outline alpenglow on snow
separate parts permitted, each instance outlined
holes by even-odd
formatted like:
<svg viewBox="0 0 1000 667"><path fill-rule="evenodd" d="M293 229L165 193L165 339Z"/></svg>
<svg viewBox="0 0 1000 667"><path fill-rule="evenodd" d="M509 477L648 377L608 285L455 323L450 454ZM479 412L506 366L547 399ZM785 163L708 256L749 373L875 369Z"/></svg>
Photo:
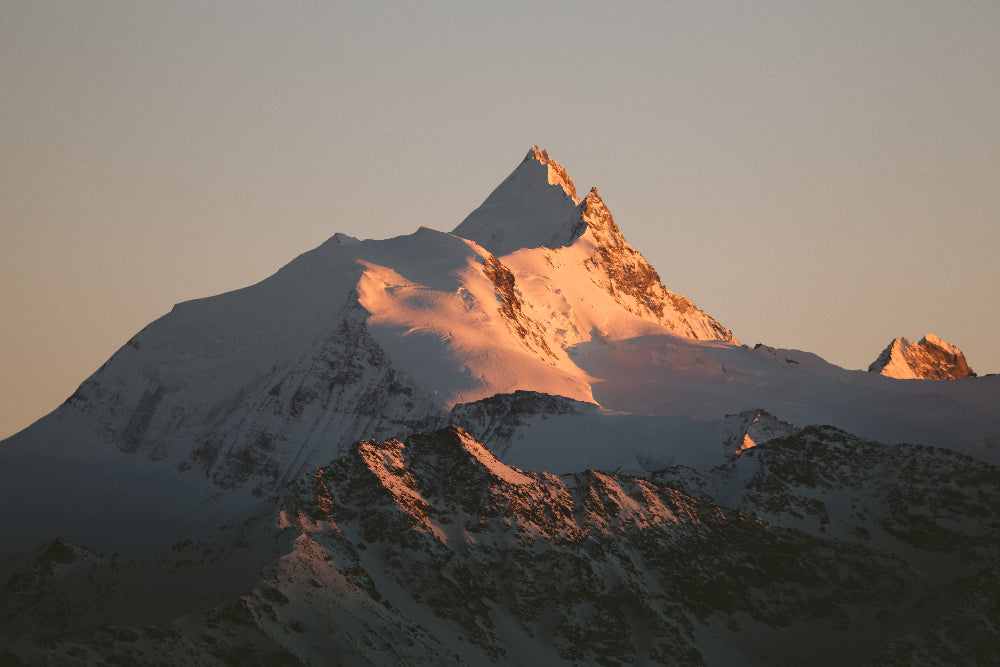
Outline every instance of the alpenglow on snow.
<svg viewBox="0 0 1000 667"><path fill-rule="evenodd" d="M998 639L982 608L996 608L1000 471L1000 377L969 377L957 382L909 381L839 368L808 352L742 345L726 327L662 284L660 276L625 238L595 188L580 198L566 170L538 147L451 233L426 228L388 240L360 240L339 233L254 286L178 305L134 336L52 413L0 445L0 662L16 664L147 663L386 664L667 664L756 665L781 663L882 664L889 660L975 663Z"/></svg>

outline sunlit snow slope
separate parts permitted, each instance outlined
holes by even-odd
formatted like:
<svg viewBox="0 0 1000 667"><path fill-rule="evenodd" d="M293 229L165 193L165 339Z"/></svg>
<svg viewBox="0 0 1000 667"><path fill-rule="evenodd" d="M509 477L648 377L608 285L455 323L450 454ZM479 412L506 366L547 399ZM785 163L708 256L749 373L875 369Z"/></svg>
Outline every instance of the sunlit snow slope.
<svg viewBox="0 0 1000 667"><path fill-rule="evenodd" d="M614 460L631 469L653 463L717 461L719 443L701 441L725 430L725 415L763 409L798 426L828 422L863 436L892 442L906 440L947 447L991 461L1000 460L1000 385L995 378L973 378L951 383L901 383L872 374L844 371L806 353L742 347L732 333L686 298L668 291L651 265L626 241L595 188L581 199L566 171L543 151L534 147L508 177L451 234L427 228L389 240L360 240L338 234L255 286L181 304L134 336L56 411L0 445L0 501L17 535L42 534L56 515L84 533L100 514L109 534L121 535L117 520L155 538L174 520L186 526L204 498L244 506L332 459L356 439L405 437L411 432L447 424L452 407L522 390L558 396L594 406L587 414L561 416L543 428L511 430L506 442L511 452L562 452L534 457L556 471L571 471ZM679 442L676 426L693 420L710 426L683 428L692 435ZM157 528L139 526L151 512L161 518ZM628 446L604 437L610 432L628 435ZM103 480L96 487L80 470Z"/></svg>

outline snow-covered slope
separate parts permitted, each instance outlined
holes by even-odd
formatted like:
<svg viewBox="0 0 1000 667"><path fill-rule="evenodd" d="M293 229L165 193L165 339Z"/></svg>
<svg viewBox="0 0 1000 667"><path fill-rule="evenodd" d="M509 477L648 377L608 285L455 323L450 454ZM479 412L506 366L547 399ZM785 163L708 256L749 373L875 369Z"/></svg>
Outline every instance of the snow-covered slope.
<svg viewBox="0 0 1000 667"><path fill-rule="evenodd" d="M549 157L547 152L533 146L521 163L489 196L484 202L453 230L454 235L474 241L499 257L520 249L541 247L558 248L571 244L585 229L581 218L575 186L564 168Z"/></svg>
<svg viewBox="0 0 1000 667"><path fill-rule="evenodd" d="M884 376L900 379L910 379L953 380L975 375L967 363L963 353L955 346L944 341L933 334L928 334L917 343L910 342L905 337L894 339L868 368L869 372L878 373Z"/></svg>
<svg viewBox="0 0 1000 667"><path fill-rule="evenodd" d="M787 429L788 437L760 444L708 474L673 468L645 478L591 471L560 476L506 466L467 433L454 427L401 440L362 441L290 487L272 516L256 516L223 531L224 541L183 540L155 558L106 555L59 539L0 565L6 594L0 601L0 656L38 664L100 661L223 664L253 660L265 664L560 664L659 665L881 664L919 660L971 664L992 659L990 615L997 599L992 568L997 552L998 469L940 449L880 446L832 429ZM197 587L199 574L212 576L209 589Z"/></svg>
<svg viewBox="0 0 1000 667"><path fill-rule="evenodd" d="M920 627L952 628L987 604L962 593L965 580L991 582L996 526L985 514L996 502L996 464L1000 459L1000 375L943 383L910 382L838 368L807 352L743 346L716 320L664 286L654 268L627 242L595 188L580 200L567 171L535 147L510 176L452 234L427 228L390 240L360 240L338 234L255 286L179 305L135 336L53 413L0 445L0 662L246 662L251 656L269 664L557 662L759 664L816 660L816 641L831 661L856 663L886 651L885 636L896 633L892 650L925 650ZM949 534L963 551L940 558L932 554ZM927 564L950 567L946 578L921 574ZM936 613L953 600L963 605L951 615Z"/></svg>

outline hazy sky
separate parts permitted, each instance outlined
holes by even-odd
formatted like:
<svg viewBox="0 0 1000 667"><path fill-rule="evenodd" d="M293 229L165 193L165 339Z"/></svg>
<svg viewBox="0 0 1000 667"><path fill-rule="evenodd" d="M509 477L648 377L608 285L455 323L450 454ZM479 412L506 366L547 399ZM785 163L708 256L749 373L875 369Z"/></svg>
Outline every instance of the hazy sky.
<svg viewBox="0 0 1000 667"><path fill-rule="evenodd" d="M1000 370L1000 2L977 2L503 2L61 2L0 0L0 438L52 410L134 333L178 303L255 283L338 231L366 239L412 233L420 224L450 232L538 143L566 167L582 193L596 184L626 237L650 260L669 289L687 295L747 343L806 349L846 368L865 368L893 337L934 333L959 346L979 374Z"/></svg>

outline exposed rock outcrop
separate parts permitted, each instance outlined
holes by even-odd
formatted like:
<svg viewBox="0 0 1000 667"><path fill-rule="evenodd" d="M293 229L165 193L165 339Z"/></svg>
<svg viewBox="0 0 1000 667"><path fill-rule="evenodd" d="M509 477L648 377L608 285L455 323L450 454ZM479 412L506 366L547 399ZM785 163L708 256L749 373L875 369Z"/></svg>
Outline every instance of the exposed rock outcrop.
<svg viewBox="0 0 1000 667"><path fill-rule="evenodd" d="M905 337L894 339L869 367L868 371L899 379L914 379L953 380L976 375L969 366L961 350L932 334L928 334L917 343L910 342Z"/></svg>

